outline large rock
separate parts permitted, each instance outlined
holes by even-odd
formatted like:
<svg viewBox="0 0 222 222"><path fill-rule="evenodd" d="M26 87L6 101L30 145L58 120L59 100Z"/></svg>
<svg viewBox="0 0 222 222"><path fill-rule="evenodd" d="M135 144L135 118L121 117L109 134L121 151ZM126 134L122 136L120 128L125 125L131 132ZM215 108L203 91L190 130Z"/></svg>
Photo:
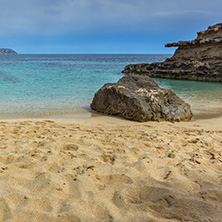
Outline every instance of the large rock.
<svg viewBox="0 0 222 222"><path fill-rule="evenodd" d="M167 59L163 63L141 64L134 64L126 66L122 73L129 74L135 74L146 75L154 77L180 79L222 82L222 23L213 26L209 26L207 30L203 31L197 33L198 35L196 39L191 41L180 41L175 43L171 43L164 45L167 47L178 47L173 56Z"/></svg>
<svg viewBox="0 0 222 222"><path fill-rule="evenodd" d="M147 76L131 75L133 76L125 76L116 83L110 83L106 84L100 89L96 93L92 102L91 107L92 109L105 114L114 115L141 122L152 120L157 121L173 121L190 120L192 117L192 113L189 104L185 103L182 99L178 97L174 91L170 89L164 89L160 88L156 82L152 79Z"/></svg>

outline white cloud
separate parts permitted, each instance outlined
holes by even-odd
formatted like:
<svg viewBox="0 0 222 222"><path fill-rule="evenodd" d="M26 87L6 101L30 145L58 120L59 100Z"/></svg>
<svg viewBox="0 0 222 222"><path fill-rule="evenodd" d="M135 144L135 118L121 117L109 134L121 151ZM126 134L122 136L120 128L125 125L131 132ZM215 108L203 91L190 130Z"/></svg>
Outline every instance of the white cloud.
<svg viewBox="0 0 222 222"><path fill-rule="evenodd" d="M197 15L201 18L202 17L220 15L220 10L222 6L222 0L211 0L210 2L207 0L189 0L185 1L179 0L136 0L54 0L0 0L0 28L5 32L1 32L0 35L11 34L18 34L22 33L26 34L47 35L60 34L64 33L75 32L108 28L120 28L135 29L139 27L143 27L147 29L151 29L157 24L161 26L161 24L166 22L166 19L170 18L172 23L172 18L184 20L185 21L188 16L192 17Z"/></svg>

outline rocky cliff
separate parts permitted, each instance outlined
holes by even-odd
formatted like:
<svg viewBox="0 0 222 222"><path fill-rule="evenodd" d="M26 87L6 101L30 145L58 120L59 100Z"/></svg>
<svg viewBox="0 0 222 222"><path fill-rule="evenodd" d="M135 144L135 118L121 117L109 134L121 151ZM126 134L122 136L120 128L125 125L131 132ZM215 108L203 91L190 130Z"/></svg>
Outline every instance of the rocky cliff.
<svg viewBox="0 0 222 222"><path fill-rule="evenodd" d="M141 64L134 64L126 66L122 72L126 74L134 74L147 75L153 77L194 80L222 82L222 22L213 26L209 26L207 30L196 33L198 35L196 39L191 41L180 41L175 43L171 43L164 45L167 47L178 47L173 56L167 59L163 63Z"/></svg>
<svg viewBox="0 0 222 222"><path fill-rule="evenodd" d="M13 54L17 54L14 50L6 48L0 48L0 56L1 54L4 55Z"/></svg>

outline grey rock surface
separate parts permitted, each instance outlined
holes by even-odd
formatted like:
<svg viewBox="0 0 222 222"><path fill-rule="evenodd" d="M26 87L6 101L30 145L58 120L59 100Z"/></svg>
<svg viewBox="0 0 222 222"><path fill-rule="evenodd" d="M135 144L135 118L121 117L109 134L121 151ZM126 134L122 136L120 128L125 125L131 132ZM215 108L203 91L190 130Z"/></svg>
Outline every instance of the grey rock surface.
<svg viewBox="0 0 222 222"><path fill-rule="evenodd" d="M133 76L125 76L116 83L110 83L106 84L100 89L96 92L93 100L91 106L92 109L105 114L119 116L124 118L141 122L148 121L186 121L192 119L192 114L191 110L190 105L185 102L180 98L176 94L173 90L160 88L156 82L152 79L147 76L131 75Z"/></svg>

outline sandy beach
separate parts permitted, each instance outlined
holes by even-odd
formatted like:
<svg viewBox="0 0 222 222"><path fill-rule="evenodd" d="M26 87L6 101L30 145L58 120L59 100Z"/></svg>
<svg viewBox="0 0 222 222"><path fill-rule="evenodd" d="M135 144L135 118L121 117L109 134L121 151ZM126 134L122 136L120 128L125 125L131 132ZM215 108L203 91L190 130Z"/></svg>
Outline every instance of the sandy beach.
<svg viewBox="0 0 222 222"><path fill-rule="evenodd" d="M91 118L64 119L40 119L0 120L0 190L1 194L0 207L0 221L20 222L33 221L43 222L48 221L78 221L89 222L96 221L134 221L153 221L164 222L183 221L220 222L222 217L222 117L199 119L194 121L177 123L163 122L153 122L139 123L113 117L97 115Z"/></svg>

